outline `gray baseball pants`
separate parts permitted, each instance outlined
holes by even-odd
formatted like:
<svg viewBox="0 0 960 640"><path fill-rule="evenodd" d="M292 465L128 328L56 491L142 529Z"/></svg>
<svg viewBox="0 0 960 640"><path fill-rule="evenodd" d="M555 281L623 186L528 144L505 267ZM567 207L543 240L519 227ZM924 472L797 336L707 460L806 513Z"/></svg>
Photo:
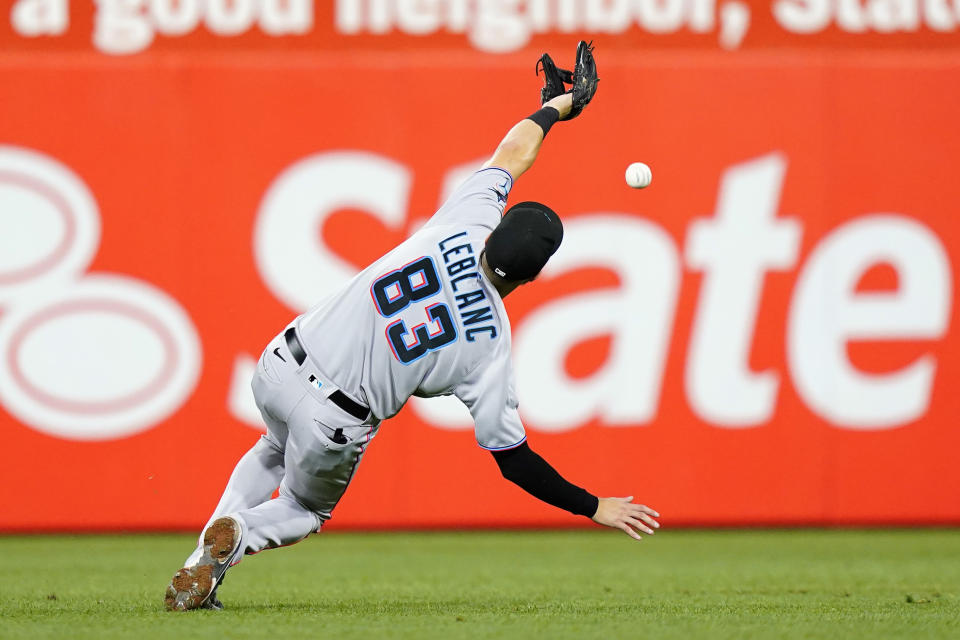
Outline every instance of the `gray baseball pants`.
<svg viewBox="0 0 960 640"><path fill-rule="evenodd" d="M241 546L245 554L295 543L320 530L347 488L368 445L378 430L379 420L373 416L361 421L326 399L337 389L319 370L310 357L298 366L281 333L271 341L259 360L252 384L255 399L268 431L239 461L207 526L220 516L229 515L240 521L243 531ZM184 566L196 564L202 554L202 541ZM278 498L270 498L279 487Z"/></svg>

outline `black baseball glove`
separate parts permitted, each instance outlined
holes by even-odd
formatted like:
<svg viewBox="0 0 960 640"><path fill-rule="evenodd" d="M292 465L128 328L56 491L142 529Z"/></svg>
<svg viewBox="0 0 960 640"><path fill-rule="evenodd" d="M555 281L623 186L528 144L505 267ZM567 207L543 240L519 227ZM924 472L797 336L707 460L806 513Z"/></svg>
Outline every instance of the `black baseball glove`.
<svg viewBox="0 0 960 640"><path fill-rule="evenodd" d="M569 84L573 84L573 73L569 70L557 68L551 57L547 53L543 53L537 63L536 70L538 76L542 70L544 74L544 85L541 90L541 105L558 96L568 93L564 83Z"/></svg>
<svg viewBox="0 0 960 640"><path fill-rule="evenodd" d="M549 55L544 53L538 61L536 71L538 76L542 69L544 76L544 85L541 91L541 105L558 96L567 93L572 93L573 102L571 111L566 119L571 119L577 116L592 99L597 89L598 79L592 43L580 41L577 48L575 66L573 72L556 66ZM565 84L572 84L572 89L566 89Z"/></svg>

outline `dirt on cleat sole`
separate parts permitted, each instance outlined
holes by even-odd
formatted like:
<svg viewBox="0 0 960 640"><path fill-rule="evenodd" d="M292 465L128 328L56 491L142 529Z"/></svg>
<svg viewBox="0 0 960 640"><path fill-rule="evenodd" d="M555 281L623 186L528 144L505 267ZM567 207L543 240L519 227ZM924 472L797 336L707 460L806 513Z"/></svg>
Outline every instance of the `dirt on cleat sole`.
<svg viewBox="0 0 960 640"><path fill-rule="evenodd" d="M235 530L234 521L228 518L219 518L204 532L204 544L205 550L217 564L221 564L230 558L233 552L237 541L236 528Z"/></svg>
<svg viewBox="0 0 960 640"><path fill-rule="evenodd" d="M185 611L200 608L219 608L214 606L204 607L205 603L213 597L217 587L238 549L242 533L239 523L231 517L220 517L205 530L203 538L203 554L197 565L180 569L174 576L165 593L165 608L169 611Z"/></svg>
<svg viewBox="0 0 960 640"><path fill-rule="evenodd" d="M183 568L176 573L167 589L165 600L165 608L169 611L183 611L195 609L200 606L211 592L213 585L213 567L209 565Z"/></svg>

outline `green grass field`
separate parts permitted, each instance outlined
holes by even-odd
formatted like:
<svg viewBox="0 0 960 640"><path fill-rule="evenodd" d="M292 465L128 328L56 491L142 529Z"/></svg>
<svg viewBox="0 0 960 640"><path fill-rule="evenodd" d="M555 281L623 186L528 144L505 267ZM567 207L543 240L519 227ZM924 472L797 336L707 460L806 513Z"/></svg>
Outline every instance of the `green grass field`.
<svg viewBox="0 0 960 640"><path fill-rule="evenodd" d="M382 534L330 533L313 537L298 545L249 557L231 571L219 594L227 610L164 613L161 597L168 580L191 547L193 537L186 535L0 537L0 638L327 638L738 638L959 638L960 630L960 530L825 531L817 530L749 531L664 531L640 544L615 531Z"/></svg>

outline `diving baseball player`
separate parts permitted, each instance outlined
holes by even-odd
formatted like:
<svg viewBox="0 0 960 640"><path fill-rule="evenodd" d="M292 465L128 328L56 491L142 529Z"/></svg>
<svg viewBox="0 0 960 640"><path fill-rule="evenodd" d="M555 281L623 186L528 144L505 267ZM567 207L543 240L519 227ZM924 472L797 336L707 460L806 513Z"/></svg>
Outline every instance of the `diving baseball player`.
<svg viewBox="0 0 960 640"><path fill-rule="evenodd" d="M597 75L590 45L579 43L574 73L556 68L546 53L541 60L547 81L541 92L542 108L511 128L483 168L465 181L421 230L358 274L344 288L294 320L264 349L252 382L254 395L268 432L240 459L194 553L174 576L165 594L166 609L222 608L215 592L227 569L247 554L298 542L322 527L343 495L381 422L397 413L410 396L456 395L471 410L478 444L491 452L504 476L542 501L623 531L638 540L658 527L656 511L626 498L599 498L567 481L529 447L518 413L512 368L510 326L502 300L517 287L533 280L562 242L562 223L550 208L537 202L522 202L503 212L514 181L531 167L552 124L577 116L596 91Z"/></svg>

